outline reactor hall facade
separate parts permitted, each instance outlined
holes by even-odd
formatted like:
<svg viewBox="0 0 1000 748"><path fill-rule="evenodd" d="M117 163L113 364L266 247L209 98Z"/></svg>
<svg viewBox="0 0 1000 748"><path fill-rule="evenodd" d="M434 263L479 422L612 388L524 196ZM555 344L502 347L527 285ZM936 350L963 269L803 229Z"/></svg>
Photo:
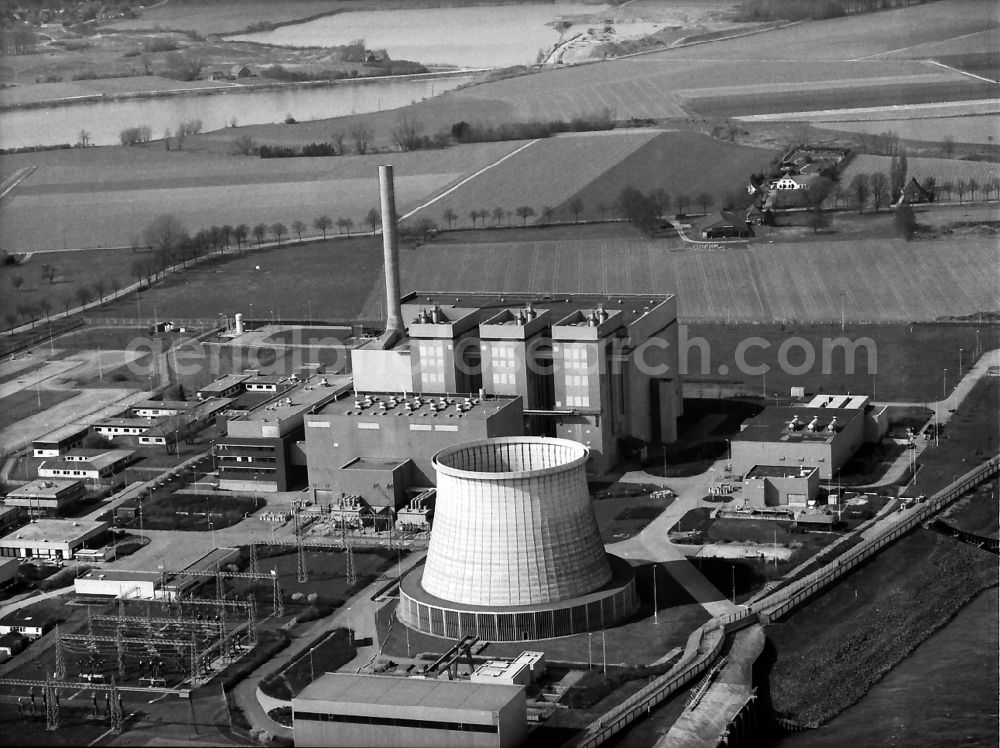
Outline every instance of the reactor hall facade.
<svg viewBox="0 0 1000 748"><path fill-rule="evenodd" d="M586 482L587 448L574 441L541 437L507 437L470 442L445 449L433 458L437 479L436 516L425 564L405 575L400 587L399 619L414 630L455 639L471 633L489 641L521 641L570 635L611 626L634 614L639 604L631 565L604 551Z"/></svg>

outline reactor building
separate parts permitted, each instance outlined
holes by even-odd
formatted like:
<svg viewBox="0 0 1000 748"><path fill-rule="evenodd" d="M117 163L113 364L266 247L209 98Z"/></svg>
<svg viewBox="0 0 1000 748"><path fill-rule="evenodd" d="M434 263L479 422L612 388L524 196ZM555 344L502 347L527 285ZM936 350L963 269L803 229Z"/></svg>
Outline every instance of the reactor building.
<svg viewBox="0 0 1000 748"><path fill-rule="evenodd" d="M397 616L405 625L423 633L454 639L470 634L495 642L542 639L582 633L614 625L633 615L639 604L632 567L624 560L607 553L601 540L586 481L587 448L575 441L543 437L503 437L464 443L444 449L433 458L437 477L436 519L425 563L402 578Z"/></svg>

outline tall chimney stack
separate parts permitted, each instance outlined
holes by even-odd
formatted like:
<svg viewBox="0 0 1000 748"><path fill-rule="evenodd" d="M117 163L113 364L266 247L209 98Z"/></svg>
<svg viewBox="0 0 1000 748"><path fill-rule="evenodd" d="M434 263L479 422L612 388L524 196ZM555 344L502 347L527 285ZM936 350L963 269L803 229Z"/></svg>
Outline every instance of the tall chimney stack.
<svg viewBox="0 0 1000 748"><path fill-rule="evenodd" d="M382 349L387 349L393 345L398 338L405 334L400 303L400 290L398 260L398 248L394 189L392 165L380 165L379 169L383 246L384 270L386 286L387 317L385 334L382 339Z"/></svg>

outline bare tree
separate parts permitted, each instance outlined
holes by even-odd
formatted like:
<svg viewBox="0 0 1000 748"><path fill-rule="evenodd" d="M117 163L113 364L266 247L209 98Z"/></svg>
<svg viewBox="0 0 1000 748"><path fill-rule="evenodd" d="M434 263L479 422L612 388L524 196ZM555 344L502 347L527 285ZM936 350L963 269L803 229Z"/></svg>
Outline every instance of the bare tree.
<svg viewBox="0 0 1000 748"><path fill-rule="evenodd" d="M447 222L449 229L453 228L454 223L458 218L458 216L453 209L449 207L445 211L442 217Z"/></svg>
<svg viewBox="0 0 1000 748"><path fill-rule="evenodd" d="M959 201L961 204L964 200L964 196L968 190L968 183L964 180L960 180L955 183L954 188L955 191L958 195Z"/></svg>
<svg viewBox="0 0 1000 748"><path fill-rule="evenodd" d="M536 215L534 209L529 206L520 206L515 211L518 217L522 218L522 224L526 226L527 219Z"/></svg>
<svg viewBox="0 0 1000 748"><path fill-rule="evenodd" d="M280 245L282 236L287 233L287 228L282 222L277 222L272 224L270 228L271 233L274 235L277 241L278 245Z"/></svg>
<svg viewBox="0 0 1000 748"><path fill-rule="evenodd" d="M229 246L230 238L233 232L233 226L226 224L220 227L220 250L224 255L225 248Z"/></svg>
<svg viewBox="0 0 1000 748"><path fill-rule="evenodd" d="M174 251L189 237L186 229L176 216L168 213L159 215L143 228L143 238L147 246L158 251L164 250L170 252Z"/></svg>
<svg viewBox="0 0 1000 748"><path fill-rule="evenodd" d="M658 218L662 219L664 213L669 211L670 205L670 197L664 188L654 188L650 193L649 197L653 202L657 210Z"/></svg>
<svg viewBox="0 0 1000 748"><path fill-rule="evenodd" d="M122 286L121 280L116 276L112 276L109 281L111 288L113 292L114 298L117 298Z"/></svg>
<svg viewBox="0 0 1000 748"><path fill-rule="evenodd" d="M373 131L371 127L364 123L359 123L350 129L350 136L353 142L356 152L360 155L365 155L369 150L370 144L373 137Z"/></svg>
<svg viewBox="0 0 1000 748"><path fill-rule="evenodd" d="M712 205L714 201L712 196L709 193L702 191L697 194L695 198L696 202L701 205L703 213L707 213L708 206Z"/></svg>
<svg viewBox="0 0 1000 748"><path fill-rule="evenodd" d="M86 285L80 285L75 291L75 295L81 306L85 306L91 299L91 291Z"/></svg>
<svg viewBox="0 0 1000 748"><path fill-rule="evenodd" d="M547 224L552 222L555 211L553 207L547 205L542 208L542 215L543 219Z"/></svg>
<svg viewBox="0 0 1000 748"><path fill-rule="evenodd" d="M248 238L250 229L247 224L244 223L237 226L233 229L233 236L237 243L238 251L242 249L242 245Z"/></svg>
<svg viewBox="0 0 1000 748"><path fill-rule="evenodd" d="M326 239L328 230L332 227L333 223L331 218L325 215L323 215L315 219L313 224L316 229L321 231L324 240Z"/></svg>
<svg viewBox="0 0 1000 748"><path fill-rule="evenodd" d="M337 155L343 155L344 151L344 143L346 136L344 131L339 129L332 132L330 138L332 144Z"/></svg>
<svg viewBox="0 0 1000 748"><path fill-rule="evenodd" d="M848 188L850 192L852 199L858 208L859 213L862 213L866 202L871 192L871 189L868 175L859 173L854 176L850 183Z"/></svg>
<svg viewBox="0 0 1000 748"><path fill-rule="evenodd" d="M605 218L605 215L609 209L609 207L605 202L600 202L596 207L600 217L600 220L603 222Z"/></svg>
<svg viewBox="0 0 1000 748"><path fill-rule="evenodd" d="M365 220L371 227L373 237L376 233L376 231L381 222L381 216L378 210L374 208L371 208L366 215Z"/></svg>
<svg viewBox="0 0 1000 748"><path fill-rule="evenodd" d="M400 151L410 151L417 150L421 145L423 138L421 126L414 119L407 115L402 115L397 121L395 126L391 129L391 137L393 142Z"/></svg>
<svg viewBox="0 0 1000 748"><path fill-rule="evenodd" d="M338 231L342 233L346 231L346 235L350 236L351 230L354 224L352 219L343 217L337 219L336 224L338 228Z"/></svg>
<svg viewBox="0 0 1000 748"><path fill-rule="evenodd" d="M51 301L48 299L43 297L43 298L39 300L38 305L43 313L46 320L50 319L49 318L50 312L52 305Z"/></svg>
<svg viewBox="0 0 1000 748"><path fill-rule="evenodd" d="M495 225L499 226L506 214L506 211L502 207L497 206L493 210L491 215L494 220Z"/></svg>
<svg viewBox="0 0 1000 748"><path fill-rule="evenodd" d="M940 186L941 191L945 193L948 199L950 200L952 192L954 191L954 183L949 180L945 180Z"/></svg>
<svg viewBox="0 0 1000 748"><path fill-rule="evenodd" d="M258 246L261 246L264 238L269 228L264 224L260 223L253 226L253 234L258 242Z"/></svg>
<svg viewBox="0 0 1000 748"><path fill-rule="evenodd" d="M579 197L574 197L568 204L568 209L574 216L576 222L579 222L579 218L584 210L584 205L583 200Z"/></svg>
<svg viewBox="0 0 1000 748"><path fill-rule="evenodd" d="M303 242L302 241L302 234L307 228L306 224L300 220L295 220L292 225L292 230L296 233L299 243Z"/></svg>
<svg viewBox="0 0 1000 748"><path fill-rule="evenodd" d="M978 182L975 178L970 178L967 183L968 188L970 193L970 200L975 201L977 192L980 190L980 186Z"/></svg>
<svg viewBox="0 0 1000 748"><path fill-rule="evenodd" d="M473 228L476 228L476 222L479 216L479 211L474 209L470 211L468 215L472 223Z"/></svg>
<svg viewBox="0 0 1000 748"><path fill-rule="evenodd" d="M882 172L877 172L870 175L869 180L873 205L875 212L879 212L883 204L888 203L890 196L890 181L888 176Z"/></svg>
<svg viewBox="0 0 1000 748"><path fill-rule="evenodd" d="M91 135L86 129L82 129L78 132L77 141L77 145L80 147L88 147L92 144Z"/></svg>
<svg viewBox="0 0 1000 748"><path fill-rule="evenodd" d="M105 296L106 286L105 282L103 278L99 278L93 283L93 288L98 302L101 302Z"/></svg>

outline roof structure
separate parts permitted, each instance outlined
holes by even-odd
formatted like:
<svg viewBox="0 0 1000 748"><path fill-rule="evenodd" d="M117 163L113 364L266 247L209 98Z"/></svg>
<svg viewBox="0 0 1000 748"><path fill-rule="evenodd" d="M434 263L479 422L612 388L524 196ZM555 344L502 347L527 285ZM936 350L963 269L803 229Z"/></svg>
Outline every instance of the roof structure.
<svg viewBox="0 0 1000 748"><path fill-rule="evenodd" d="M748 422L743 431L733 437L734 441L832 442L840 431L852 420L862 415L862 411L856 409L827 407L819 408L788 406L778 406L767 408ZM790 426L793 422L797 423L794 427ZM830 429L831 422L835 425Z"/></svg>
<svg viewBox="0 0 1000 748"><path fill-rule="evenodd" d="M385 705L408 707L440 708L496 712L507 704L521 692L522 687L497 684L479 684L468 681L457 681L402 677L327 673L310 684L295 698L295 702L310 702L311 709L322 703L330 704Z"/></svg>

